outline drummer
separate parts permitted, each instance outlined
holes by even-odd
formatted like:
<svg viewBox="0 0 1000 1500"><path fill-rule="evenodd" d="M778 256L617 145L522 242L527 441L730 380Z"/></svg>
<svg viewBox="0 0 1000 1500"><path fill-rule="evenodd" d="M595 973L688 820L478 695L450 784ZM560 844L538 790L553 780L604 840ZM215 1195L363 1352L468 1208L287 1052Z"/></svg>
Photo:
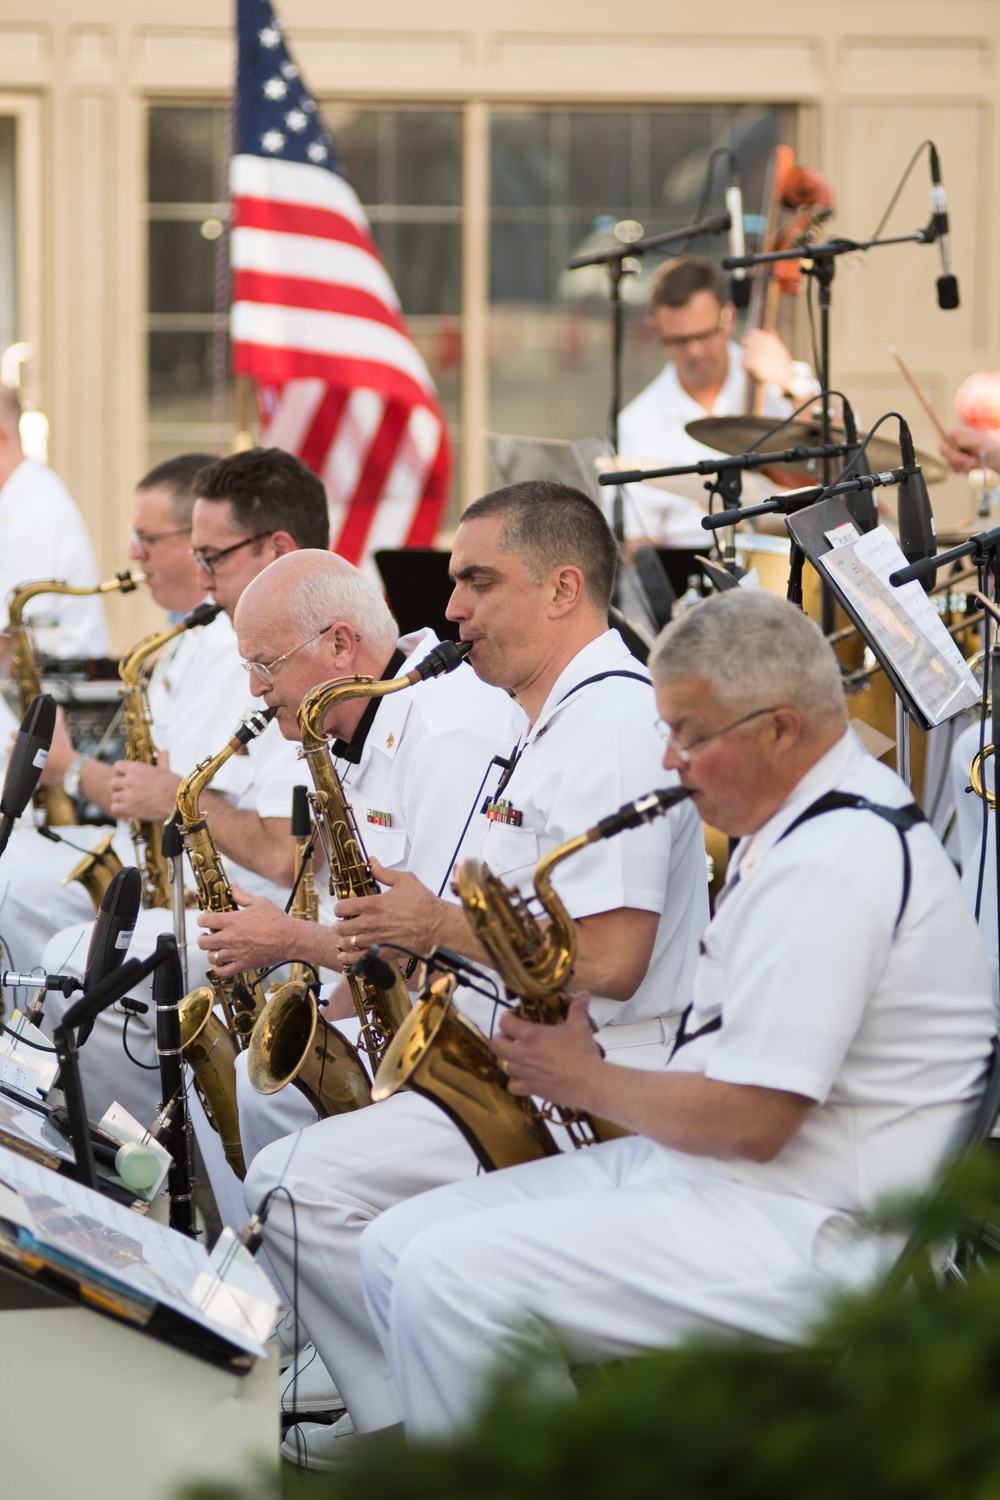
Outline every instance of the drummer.
<svg viewBox="0 0 1000 1500"><path fill-rule="evenodd" d="M687 424L700 418L743 414L747 374L763 382L762 415L778 420L819 390L808 365L794 360L777 335L757 328L747 333L739 345L732 339L737 310L727 296L724 278L712 261L687 255L665 263L653 279L650 326L668 356L663 370L621 413L619 421L619 453L648 466L691 463L723 456L686 433ZM700 523L705 508L694 499L647 484L627 486L626 539L668 547L703 547L707 536ZM744 503L753 503L774 492L775 485L762 477L746 473L743 487Z"/></svg>

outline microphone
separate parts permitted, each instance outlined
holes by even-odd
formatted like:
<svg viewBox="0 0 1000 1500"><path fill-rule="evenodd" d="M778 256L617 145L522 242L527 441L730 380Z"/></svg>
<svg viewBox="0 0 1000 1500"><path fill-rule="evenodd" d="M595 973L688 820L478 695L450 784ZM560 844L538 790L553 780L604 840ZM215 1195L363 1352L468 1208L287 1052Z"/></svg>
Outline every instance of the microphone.
<svg viewBox="0 0 1000 1500"><path fill-rule="evenodd" d="M904 467L913 469L912 473L900 481L897 512L900 547L909 564L935 556L937 549L935 523L924 476L916 464L914 446L908 425L904 421L900 428L900 448ZM923 586L928 593L934 584L937 572L933 571L922 577Z"/></svg>
<svg viewBox="0 0 1000 1500"><path fill-rule="evenodd" d="M941 177L939 159L935 145L930 142L930 166L932 182L931 194L933 210L932 223L940 250L942 274L936 281L938 306L943 310L953 310L959 307L959 290L956 276L951 272L950 257L950 242L946 195Z"/></svg>
<svg viewBox="0 0 1000 1500"><path fill-rule="evenodd" d="M878 525L878 514L877 507L872 490L861 490L844 499L847 509L860 530L864 533L871 531ZM858 444L858 432L856 418L851 405L846 396L842 396L842 410L846 444ZM871 471L866 456L857 457L856 452L850 465L857 475L870 475Z"/></svg>
<svg viewBox="0 0 1000 1500"><path fill-rule="evenodd" d="M731 159L730 180L725 192L725 201L729 219L729 256L736 258L745 257L744 220L741 184L735 159ZM750 284L745 267L738 267L732 273L730 280L730 298L737 308L746 308L750 298Z"/></svg>
<svg viewBox="0 0 1000 1500"><path fill-rule="evenodd" d="M121 966L124 960L134 932L142 894L142 880L138 869L132 866L121 869L111 880L102 899L88 949L83 985L85 994L89 995ZM76 1045L81 1046L90 1034L94 1023L92 1019L81 1024Z"/></svg>
<svg viewBox="0 0 1000 1500"><path fill-rule="evenodd" d="M47 758L55 727L56 711L54 699L48 694L40 694L34 698L25 712L11 750L0 800L0 854L5 849L16 821L25 810L38 783Z"/></svg>

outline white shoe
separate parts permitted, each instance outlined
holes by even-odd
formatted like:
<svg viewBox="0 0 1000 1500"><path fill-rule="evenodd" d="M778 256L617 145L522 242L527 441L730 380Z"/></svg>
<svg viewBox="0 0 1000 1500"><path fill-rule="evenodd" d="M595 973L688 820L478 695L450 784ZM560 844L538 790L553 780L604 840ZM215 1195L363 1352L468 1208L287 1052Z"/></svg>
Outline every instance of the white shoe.
<svg viewBox="0 0 1000 1500"><path fill-rule="evenodd" d="M304 1468L328 1472L335 1472L356 1459L364 1441L363 1435L357 1434L350 1416L346 1413L331 1425L309 1422L301 1423L288 1429L282 1442L280 1452L283 1459Z"/></svg>
<svg viewBox="0 0 1000 1500"><path fill-rule="evenodd" d="M282 1373L279 1385L280 1410L285 1415L316 1415L344 1411L345 1404L328 1372L322 1362L314 1345L307 1343L287 1370Z"/></svg>
<svg viewBox="0 0 1000 1500"><path fill-rule="evenodd" d="M277 1350L280 1370L284 1371L295 1359L298 1352L308 1344L308 1336L304 1327L295 1316L294 1311L289 1309L278 1318L272 1331L267 1340L267 1348Z"/></svg>

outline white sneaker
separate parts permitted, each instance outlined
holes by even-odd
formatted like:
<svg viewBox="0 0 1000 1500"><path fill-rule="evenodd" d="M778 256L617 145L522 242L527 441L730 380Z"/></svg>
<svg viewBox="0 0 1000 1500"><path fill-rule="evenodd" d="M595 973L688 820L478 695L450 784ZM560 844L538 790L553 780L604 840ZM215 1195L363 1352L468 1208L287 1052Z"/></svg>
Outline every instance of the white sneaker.
<svg viewBox="0 0 1000 1500"><path fill-rule="evenodd" d="M294 1360L299 1351L308 1343L308 1336L304 1327L296 1318L293 1310L289 1309L278 1318L272 1331L267 1340L268 1349L275 1349L278 1354L280 1370L285 1370Z"/></svg>
<svg viewBox="0 0 1000 1500"><path fill-rule="evenodd" d="M279 1384L280 1409L283 1415L315 1415L344 1411L345 1405L331 1377L322 1362L314 1345L307 1343L287 1370L282 1373Z"/></svg>
<svg viewBox="0 0 1000 1500"><path fill-rule="evenodd" d="M288 1429L282 1442L280 1452L283 1459L300 1467L327 1472L335 1472L356 1459L364 1441L363 1435L357 1434L350 1416L346 1413L331 1425L309 1422L301 1423Z"/></svg>

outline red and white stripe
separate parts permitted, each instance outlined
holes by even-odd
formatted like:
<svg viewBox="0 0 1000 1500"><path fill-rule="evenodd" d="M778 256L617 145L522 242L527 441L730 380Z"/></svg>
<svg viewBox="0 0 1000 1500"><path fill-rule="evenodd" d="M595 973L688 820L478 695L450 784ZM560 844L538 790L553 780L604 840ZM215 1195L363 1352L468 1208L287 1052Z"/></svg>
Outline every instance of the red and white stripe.
<svg viewBox="0 0 1000 1500"><path fill-rule="evenodd" d="M447 433L432 379L406 329L393 285L374 245L361 205L347 182L325 168L238 154L231 161L233 220L230 248L232 275L231 333L235 371L254 376L269 418L263 441L296 453L323 478L330 502L332 547L357 563L383 547L431 545L445 498L449 467Z"/></svg>

